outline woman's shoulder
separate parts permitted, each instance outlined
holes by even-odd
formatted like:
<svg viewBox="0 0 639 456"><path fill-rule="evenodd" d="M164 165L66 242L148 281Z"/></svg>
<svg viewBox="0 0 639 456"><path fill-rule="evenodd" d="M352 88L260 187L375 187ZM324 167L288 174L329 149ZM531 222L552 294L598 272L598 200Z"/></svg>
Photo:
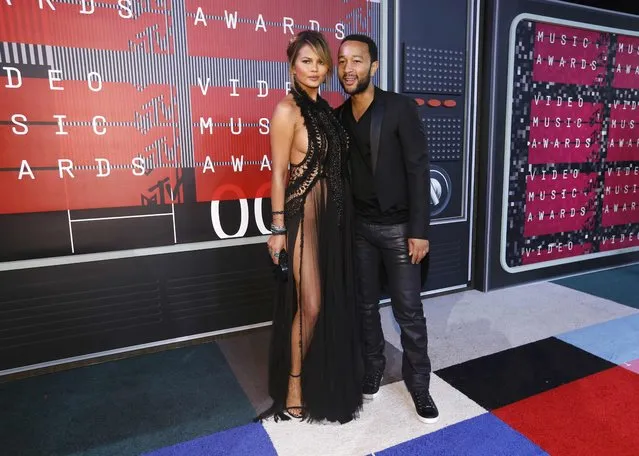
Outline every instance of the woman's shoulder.
<svg viewBox="0 0 639 456"><path fill-rule="evenodd" d="M274 111L274 115L278 114L287 117L291 116L296 116L299 112L299 108L296 102L291 93L289 93L277 103Z"/></svg>
<svg viewBox="0 0 639 456"><path fill-rule="evenodd" d="M273 119L279 119L285 121L292 121L296 119L299 115L299 108L296 103L292 95L290 93L280 100L275 107L273 114Z"/></svg>

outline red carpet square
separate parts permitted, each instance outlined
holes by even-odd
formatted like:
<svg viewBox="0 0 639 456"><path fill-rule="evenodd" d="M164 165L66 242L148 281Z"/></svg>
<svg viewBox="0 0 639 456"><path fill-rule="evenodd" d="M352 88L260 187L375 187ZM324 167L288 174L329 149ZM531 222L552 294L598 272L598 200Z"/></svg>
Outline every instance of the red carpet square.
<svg viewBox="0 0 639 456"><path fill-rule="evenodd" d="M626 456L637 456L639 448L639 375L620 367L616 367L573 382L493 411L494 414L516 430L530 439L550 454L562 456L605 455Z"/></svg>

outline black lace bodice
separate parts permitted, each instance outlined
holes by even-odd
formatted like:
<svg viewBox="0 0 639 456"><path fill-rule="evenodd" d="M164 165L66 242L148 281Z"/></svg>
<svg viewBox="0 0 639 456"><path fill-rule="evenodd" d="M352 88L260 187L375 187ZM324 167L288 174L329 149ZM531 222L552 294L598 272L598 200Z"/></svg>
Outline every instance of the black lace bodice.
<svg viewBox="0 0 639 456"><path fill-rule="evenodd" d="M319 95L316 101L312 100L303 89L296 87L291 93L300 109L308 134L308 148L304 159L298 165L291 164L290 169L289 181L286 191L285 201L286 219L295 218L302 210L306 195L320 177L327 177L329 198L337 204L338 214L341 220L343 205L344 190L342 164L349 145L349 139L345 130L333 113L332 107Z"/></svg>

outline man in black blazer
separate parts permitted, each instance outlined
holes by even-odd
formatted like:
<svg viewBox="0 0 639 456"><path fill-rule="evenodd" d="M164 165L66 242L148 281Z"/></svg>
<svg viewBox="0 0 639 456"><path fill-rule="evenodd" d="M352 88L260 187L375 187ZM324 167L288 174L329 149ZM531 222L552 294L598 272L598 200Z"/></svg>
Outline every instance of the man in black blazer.
<svg viewBox="0 0 639 456"><path fill-rule="evenodd" d="M356 215L355 248L358 282L358 306L361 318L364 347L365 376L363 390L364 398L371 399L378 393L385 366L384 347L385 342L381 326L378 304L380 296L380 266L385 270L395 318L400 326L403 351L402 375L414 401L418 418L427 424L438 421L439 413L429 391L431 366L427 348L427 331L421 299L423 261L429 251L428 233L430 217L429 205L430 175L425 135L415 101L402 95L381 90L373 85L372 78L379 66L376 43L365 35L348 35L341 43L338 59L338 74L341 85L350 97L335 112L351 136L351 145L346 163L347 173L351 182Z"/></svg>

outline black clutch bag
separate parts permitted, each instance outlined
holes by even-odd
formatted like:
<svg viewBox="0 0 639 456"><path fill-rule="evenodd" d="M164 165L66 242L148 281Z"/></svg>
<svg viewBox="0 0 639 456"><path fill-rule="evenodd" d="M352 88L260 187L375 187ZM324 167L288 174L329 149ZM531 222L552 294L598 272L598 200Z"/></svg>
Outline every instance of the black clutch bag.
<svg viewBox="0 0 639 456"><path fill-rule="evenodd" d="M282 281L287 281L288 277L288 270L289 266L288 261L288 255L286 250L282 249L279 254L278 263L275 268L275 273L277 278Z"/></svg>

